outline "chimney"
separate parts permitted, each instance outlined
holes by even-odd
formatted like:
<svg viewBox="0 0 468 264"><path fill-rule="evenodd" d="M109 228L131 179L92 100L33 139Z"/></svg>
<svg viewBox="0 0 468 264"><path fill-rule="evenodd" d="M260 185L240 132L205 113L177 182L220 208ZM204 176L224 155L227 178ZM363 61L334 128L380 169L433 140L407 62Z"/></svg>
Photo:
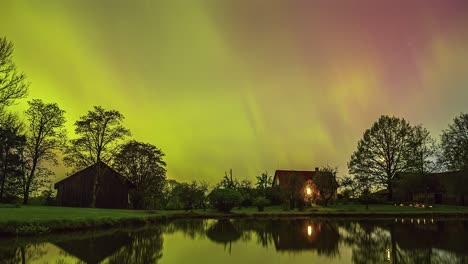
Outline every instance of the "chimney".
<svg viewBox="0 0 468 264"><path fill-rule="evenodd" d="M315 171L318 172L319 170L318 166L317 168L316 166Z"/></svg>

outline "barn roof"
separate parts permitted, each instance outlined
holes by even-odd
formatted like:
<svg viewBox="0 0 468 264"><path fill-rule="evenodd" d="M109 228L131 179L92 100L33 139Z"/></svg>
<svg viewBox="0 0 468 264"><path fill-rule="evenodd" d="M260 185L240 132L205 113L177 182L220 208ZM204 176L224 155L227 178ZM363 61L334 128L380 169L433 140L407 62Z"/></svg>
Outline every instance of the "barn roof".
<svg viewBox="0 0 468 264"><path fill-rule="evenodd" d="M77 175L89 173L93 173L98 163L96 163L71 175L55 183L54 188L57 189L58 185L62 184L66 182L70 179L77 176ZM123 180L132 187L135 187L135 185L127 178L123 176L105 163L101 161L100 160L101 165L112 172L116 175Z"/></svg>

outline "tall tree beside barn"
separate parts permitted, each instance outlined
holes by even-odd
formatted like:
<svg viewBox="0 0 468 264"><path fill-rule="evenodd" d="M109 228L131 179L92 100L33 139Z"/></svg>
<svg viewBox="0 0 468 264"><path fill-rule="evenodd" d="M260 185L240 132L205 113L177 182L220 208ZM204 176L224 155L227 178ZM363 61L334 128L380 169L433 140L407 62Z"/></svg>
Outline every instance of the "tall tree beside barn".
<svg viewBox="0 0 468 264"><path fill-rule="evenodd" d="M154 205L157 201L162 199L162 194L164 182L166 175L165 162L163 161L164 153L154 145L149 144L132 140L122 145L119 151L115 156L113 165L115 169L137 186L131 193L131 201L134 209L147 209L155 207Z"/></svg>
<svg viewBox="0 0 468 264"><path fill-rule="evenodd" d="M348 166L350 174L355 175L369 179L377 186L382 186L388 189L389 193L388 199L392 201L393 188L393 184L397 173L403 171L407 171L409 167L407 160L410 144L410 140L412 129L408 122L404 119L401 119L397 117L381 116L378 121L373 124L371 128L367 129L364 134L362 139L358 143L357 149L352 155Z"/></svg>
<svg viewBox="0 0 468 264"><path fill-rule="evenodd" d="M443 164L447 169L452 170L461 170L465 169L468 170L468 114L463 113L458 116L454 118L453 123L445 130L443 130L441 137L441 151L439 159L441 164Z"/></svg>
<svg viewBox="0 0 468 264"><path fill-rule="evenodd" d="M20 182L19 180L22 174L22 169L24 166L24 161L21 154L26 142L26 138L24 135L24 125L15 114L8 113L1 116L0 119L0 202L2 201L11 202L12 200L20 195Z"/></svg>
<svg viewBox="0 0 468 264"><path fill-rule="evenodd" d="M0 112L3 112L5 107L13 104L15 100L23 98L27 95L28 88L28 84L26 82L26 77L24 73L18 71L12 57L14 49L13 43L9 41L4 37L0 39Z"/></svg>
<svg viewBox="0 0 468 264"><path fill-rule="evenodd" d="M65 111L60 108L57 103L45 103L39 99L28 101L29 107L25 112L26 118L28 122L26 146L23 153L26 164L25 169L21 178L21 184L23 192L23 203L27 204L31 192L48 182L49 176L53 174L47 167L47 164L57 164L57 151L61 149L65 145L66 132L64 125L66 121L64 115Z"/></svg>
<svg viewBox="0 0 468 264"><path fill-rule="evenodd" d="M66 148L64 160L67 165L77 169L81 169L92 165L98 163L98 168L95 177L93 177L93 183L92 200L90 206L95 208L96 202L96 196L98 192L99 181L103 173L100 162L108 163L111 161L112 155L116 153L118 149L119 143L127 137L131 135L130 130L123 126L124 117L118 110L106 110L100 106L94 106L93 110L88 111L88 113L75 122L75 132L77 138L70 140Z"/></svg>

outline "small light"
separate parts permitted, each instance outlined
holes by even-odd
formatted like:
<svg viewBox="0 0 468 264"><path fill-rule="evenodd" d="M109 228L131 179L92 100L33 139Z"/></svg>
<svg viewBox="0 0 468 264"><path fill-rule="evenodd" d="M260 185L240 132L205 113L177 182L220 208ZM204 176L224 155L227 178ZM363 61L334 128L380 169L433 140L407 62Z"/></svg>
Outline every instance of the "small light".
<svg viewBox="0 0 468 264"><path fill-rule="evenodd" d="M307 231L308 236L311 236L312 234L312 227L313 226L309 225L308 224Z"/></svg>
<svg viewBox="0 0 468 264"><path fill-rule="evenodd" d="M391 259L391 253L390 249L386 249L386 251L387 255L386 253L387 261L390 261Z"/></svg>
<svg viewBox="0 0 468 264"><path fill-rule="evenodd" d="M434 219L432 217L431 222L432 223L434 223Z"/></svg>
<svg viewBox="0 0 468 264"><path fill-rule="evenodd" d="M311 189L309 187L305 189L307 190L306 191L307 195L311 195Z"/></svg>
<svg viewBox="0 0 468 264"><path fill-rule="evenodd" d="M420 224L420 219L417 219L417 224Z"/></svg>
<svg viewBox="0 0 468 264"><path fill-rule="evenodd" d="M402 204L400 204L400 206L405 206Z"/></svg>
<svg viewBox="0 0 468 264"><path fill-rule="evenodd" d="M413 223L413 219L411 219L411 223Z"/></svg>
<svg viewBox="0 0 468 264"><path fill-rule="evenodd" d="M426 220L424 219L423 218L423 223L426 224Z"/></svg>

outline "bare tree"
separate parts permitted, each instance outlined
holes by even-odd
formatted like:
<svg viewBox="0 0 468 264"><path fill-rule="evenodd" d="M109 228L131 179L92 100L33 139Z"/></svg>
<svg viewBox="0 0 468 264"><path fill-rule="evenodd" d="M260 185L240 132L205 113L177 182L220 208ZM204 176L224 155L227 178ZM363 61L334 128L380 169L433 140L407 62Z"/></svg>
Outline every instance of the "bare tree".
<svg viewBox="0 0 468 264"><path fill-rule="evenodd" d="M0 111L2 111L5 106L9 106L16 100L25 97L27 93L28 89L28 85L25 81L26 77L24 73L19 73L14 62L13 61L12 56L14 49L13 44L4 37L0 39Z"/></svg>
<svg viewBox="0 0 468 264"><path fill-rule="evenodd" d="M24 153L26 164L24 174L22 179L23 195L23 203L27 205L32 186L36 189L48 182L46 178L54 174L44 166L48 163L57 164L56 152L64 146L66 135L66 131L64 125L66 121L64 115L65 111L59 108L56 103L45 103L39 99L28 100L29 108L25 112L28 122L28 126L26 146Z"/></svg>
<svg viewBox="0 0 468 264"><path fill-rule="evenodd" d="M81 116L79 120L75 122L75 134L79 137L70 141L66 148L64 160L67 165L79 169L92 165L97 164L96 174L93 178L93 194L90 206L95 208L96 202L96 196L99 189L100 178L104 172L100 162L109 163L112 157L112 154L116 153L118 147L118 143L126 137L131 135L130 131L122 125L124 117L121 113L115 110L106 110L99 106L94 106L93 110L88 112L86 116Z"/></svg>
<svg viewBox="0 0 468 264"><path fill-rule="evenodd" d="M395 117L381 116L379 120L373 124L371 128L365 131L363 138L358 143L357 150L354 152L348 165L351 174L371 180L375 185L387 187L389 193L388 199L392 201L393 187L393 183L398 172L407 171L409 167L407 160L409 149L410 138L412 129L407 120Z"/></svg>

